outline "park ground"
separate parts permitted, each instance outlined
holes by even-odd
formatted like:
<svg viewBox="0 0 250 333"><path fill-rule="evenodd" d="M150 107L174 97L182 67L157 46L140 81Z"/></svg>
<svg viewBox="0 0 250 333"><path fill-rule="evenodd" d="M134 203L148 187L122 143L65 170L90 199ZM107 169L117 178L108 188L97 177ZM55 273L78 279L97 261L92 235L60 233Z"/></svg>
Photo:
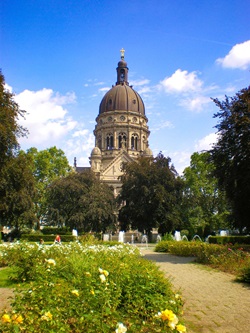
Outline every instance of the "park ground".
<svg viewBox="0 0 250 333"><path fill-rule="evenodd" d="M155 262L170 280L176 292L180 292L184 301L184 311L183 318L184 318L188 333L238 333L249 332L250 322L250 285L236 282L234 276L229 274L217 271L195 263L194 258L186 257L179 257L164 253L155 253L151 247L141 246L141 252L145 258ZM0 288L0 311L7 307L10 307L11 297L13 297L13 291L8 288Z"/></svg>

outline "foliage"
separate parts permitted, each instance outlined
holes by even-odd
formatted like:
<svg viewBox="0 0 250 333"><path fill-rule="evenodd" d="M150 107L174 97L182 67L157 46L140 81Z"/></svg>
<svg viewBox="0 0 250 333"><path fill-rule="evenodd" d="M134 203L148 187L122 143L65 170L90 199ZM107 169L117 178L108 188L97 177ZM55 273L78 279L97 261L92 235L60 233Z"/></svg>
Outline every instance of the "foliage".
<svg viewBox="0 0 250 333"><path fill-rule="evenodd" d="M28 161L18 154L20 146L19 148L18 138L27 135L27 130L18 124L18 118L25 116L25 111L19 109L18 105L14 100L14 94L5 89L5 82L4 77L0 71L0 224L12 226L18 228L24 219L30 222L34 217L31 210L32 206L32 201L31 199L34 194L34 186L32 176L28 168Z"/></svg>
<svg viewBox="0 0 250 333"><path fill-rule="evenodd" d="M18 104L14 100L14 94L13 94L5 88L5 80L3 75L0 71L0 178L1 176L1 171L6 162L10 157L14 157L19 150L18 138L26 135L28 131L18 124L18 118L25 116L26 111L20 110Z"/></svg>
<svg viewBox="0 0 250 333"><path fill-rule="evenodd" d="M104 231L109 228L112 228L115 221L114 216L115 204L113 190L106 185L102 183L96 178L94 174L85 172L87 173L74 173L70 174L66 177L55 180L48 189L47 198L47 208L48 206L47 217L49 222L54 225L61 226L65 226L86 232L92 231L97 232Z"/></svg>
<svg viewBox="0 0 250 333"><path fill-rule="evenodd" d="M19 230L22 225L32 225L35 219L33 211L33 198L35 195L34 179L29 167L29 159L20 154L15 157L11 157L1 170L0 193L1 200L0 203L0 219L6 225L14 227Z"/></svg>
<svg viewBox="0 0 250 333"><path fill-rule="evenodd" d="M248 282L249 276L248 274L250 266L250 253L246 251L240 245L226 244L227 245L210 244L202 242L193 241L189 242L177 241L168 242L163 240L156 245L155 251L160 252L166 252L174 255L185 256L191 256L196 257L195 261L223 271L234 274L242 281Z"/></svg>
<svg viewBox="0 0 250 333"><path fill-rule="evenodd" d="M122 188L118 199L120 204L123 204L119 213L119 218L123 231L130 228L137 229L142 232L149 232L154 228L158 227L160 233L164 233L172 231L178 224L180 220L179 215L178 205L181 199L181 193L182 183L173 166L170 166L171 158L166 158L160 153L155 159L142 157L134 162L124 165L124 174L121 178L122 184Z"/></svg>
<svg viewBox="0 0 250 333"><path fill-rule="evenodd" d="M173 292L170 283L156 265L140 256L137 248L123 245L109 247L99 246L85 246L75 243L64 246L43 246L24 244L14 244L6 247L2 250L10 263L19 270L26 271L27 277L30 282L21 283L12 306L12 313L6 312L2 314L2 323L0 327L4 332L66 332L70 333L85 332L93 333L100 332L159 332L185 332L185 327L179 323L179 317L182 310L182 301L180 295ZM24 278L18 275L22 282Z"/></svg>
<svg viewBox="0 0 250 333"><path fill-rule="evenodd" d="M32 171L35 181L36 194L33 199L34 203L34 208L37 219L37 228L40 229L40 221L44 221L47 209L46 192L51 183L56 179L61 177L65 177L68 173L72 171L68 161L63 151L54 146L54 147L39 151L33 147L27 150L26 154L30 161L30 167ZM24 151L21 153L25 155Z"/></svg>
<svg viewBox="0 0 250 333"><path fill-rule="evenodd" d="M208 239L209 243L214 244L242 244L250 244L250 236L210 236Z"/></svg>
<svg viewBox="0 0 250 333"><path fill-rule="evenodd" d="M195 152L191 157L190 167L185 168L183 177L184 183L184 195L182 205L182 220L184 223L183 227L189 230L191 235L198 234L202 237L206 236L220 229L228 229L228 224L227 217L229 213L228 211L224 193L219 190L217 179L213 176L214 166L210 159L210 153L206 152L199 153Z"/></svg>
<svg viewBox="0 0 250 333"><path fill-rule="evenodd" d="M226 96L225 101L213 100L220 110L213 116L221 121L216 126L218 133L218 140L211 151L213 160L215 167L215 175L218 179L220 187L225 190L227 197L231 203L234 226L241 231L245 228L250 231L250 222L249 218L250 210L250 87L243 89L239 92L234 97L230 98Z"/></svg>
<svg viewBox="0 0 250 333"><path fill-rule="evenodd" d="M21 236L21 240L23 240L35 242L39 242L41 239L46 242L52 242L55 240L55 236L57 235L44 235L38 234L32 233L34 234L22 234ZM60 235L61 237L61 241L63 242L67 242L75 240L75 236L69 235L69 234L67 235Z"/></svg>
<svg viewBox="0 0 250 333"><path fill-rule="evenodd" d="M41 233L45 235L50 234L54 234L52 235L58 234L62 235L69 234L71 235L73 233L71 232L69 227L55 228L57 227L43 227L45 228L41 229Z"/></svg>

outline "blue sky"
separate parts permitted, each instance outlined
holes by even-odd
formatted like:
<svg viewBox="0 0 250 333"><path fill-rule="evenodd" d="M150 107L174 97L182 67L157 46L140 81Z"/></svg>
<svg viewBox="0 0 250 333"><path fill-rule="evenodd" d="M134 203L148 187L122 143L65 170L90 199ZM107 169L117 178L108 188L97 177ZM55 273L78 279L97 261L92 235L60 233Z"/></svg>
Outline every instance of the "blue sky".
<svg viewBox="0 0 250 333"><path fill-rule="evenodd" d="M19 139L23 150L36 146L39 150L56 146L64 151L71 165L76 156L78 166L89 166L88 158L94 145L93 131L101 100L106 91L116 82L116 69L120 56L120 48L126 49L125 56L129 69L129 82L144 100L150 131L149 144L155 155L162 151L165 156L169 156L180 174L189 163L193 152L211 148L211 144L216 140L215 127L217 120L212 117L217 109L209 97L224 99L224 95L233 96L241 89L250 85L250 0L198 0L132 0L128 1L94 0L3 0L0 5L0 67L5 77L6 87L15 93L15 97L21 109L25 109L28 113L25 120L19 120L30 131L27 139Z"/></svg>

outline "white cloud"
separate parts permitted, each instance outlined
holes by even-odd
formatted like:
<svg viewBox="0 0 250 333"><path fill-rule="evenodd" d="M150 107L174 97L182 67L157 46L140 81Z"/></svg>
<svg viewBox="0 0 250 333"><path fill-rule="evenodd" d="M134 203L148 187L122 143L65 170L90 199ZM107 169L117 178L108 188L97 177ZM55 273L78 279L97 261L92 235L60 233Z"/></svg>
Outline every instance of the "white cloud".
<svg viewBox="0 0 250 333"><path fill-rule="evenodd" d="M174 74L170 77L166 77L163 81L160 82L159 87L161 89L168 93L183 93L193 91L198 91L201 89L203 82L197 77L197 73L195 72L188 73L188 71L184 70L183 72L181 69L177 69Z"/></svg>
<svg viewBox="0 0 250 333"><path fill-rule="evenodd" d="M36 91L25 90L15 96L15 100L19 105L20 109L23 109L27 111L25 118L19 120L20 124L27 128L29 132L28 138L20 138L20 143L25 145L29 144L29 147L44 144L56 144L59 140L64 138L68 133L76 127L77 123L69 116L67 110L62 106L75 102L76 97L74 93L68 93L63 96L58 93L54 93L52 89L44 89Z"/></svg>
<svg viewBox="0 0 250 333"><path fill-rule="evenodd" d="M208 150L212 149L213 144L217 142L218 136L218 134L216 133L210 133L210 134L206 136L200 140L195 144L195 150L199 152L204 150Z"/></svg>
<svg viewBox="0 0 250 333"><path fill-rule="evenodd" d="M13 88L9 85L6 83L4 85L4 89L10 92L11 94L13 92Z"/></svg>
<svg viewBox="0 0 250 333"><path fill-rule="evenodd" d="M179 105L183 106L184 107L189 110L193 111L200 112L202 111L204 106L207 104L212 103L211 99L208 97L200 95L192 98L188 98L180 101Z"/></svg>
<svg viewBox="0 0 250 333"><path fill-rule="evenodd" d="M102 92L106 92L111 89L109 88L111 87L105 87L101 88L97 91Z"/></svg>
<svg viewBox="0 0 250 333"><path fill-rule="evenodd" d="M218 58L216 61L217 63L222 65L222 67L228 68L232 68L247 69L250 64L250 40L249 40L242 43L234 45L229 53L223 58Z"/></svg>
<svg viewBox="0 0 250 333"><path fill-rule="evenodd" d="M131 85L139 86L143 86L149 84L150 82L151 81L147 79L144 79L140 80L135 80L131 82Z"/></svg>
<svg viewBox="0 0 250 333"><path fill-rule="evenodd" d="M154 132L158 131L165 128L172 128L175 126L169 121L162 121L164 122L159 122L156 127L151 127L151 131Z"/></svg>

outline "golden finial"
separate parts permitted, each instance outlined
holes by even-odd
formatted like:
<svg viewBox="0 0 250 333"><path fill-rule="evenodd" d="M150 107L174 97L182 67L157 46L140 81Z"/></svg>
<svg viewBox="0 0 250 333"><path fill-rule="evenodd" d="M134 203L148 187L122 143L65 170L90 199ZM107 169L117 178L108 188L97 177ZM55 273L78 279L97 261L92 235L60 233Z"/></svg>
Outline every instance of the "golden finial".
<svg viewBox="0 0 250 333"><path fill-rule="evenodd" d="M123 48L120 50L121 54L121 59L123 60L124 59L124 55L125 51Z"/></svg>

